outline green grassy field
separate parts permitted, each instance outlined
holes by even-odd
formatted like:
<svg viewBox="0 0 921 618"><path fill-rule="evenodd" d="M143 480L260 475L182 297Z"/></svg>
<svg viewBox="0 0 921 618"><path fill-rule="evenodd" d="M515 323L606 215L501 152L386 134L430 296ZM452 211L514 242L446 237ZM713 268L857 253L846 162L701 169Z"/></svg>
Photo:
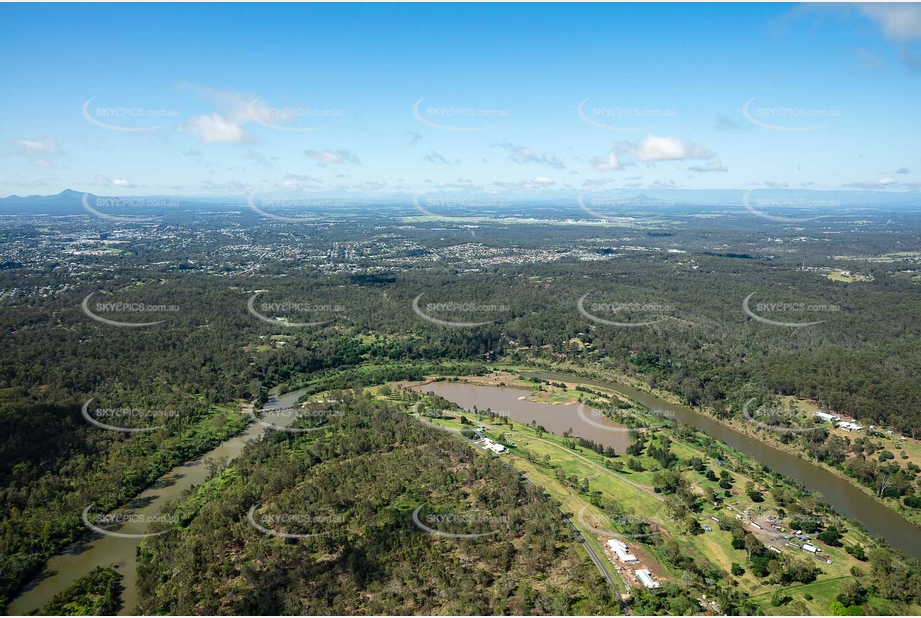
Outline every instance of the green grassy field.
<svg viewBox="0 0 921 618"><path fill-rule="evenodd" d="M653 488L653 476L662 469L659 462L645 454L637 458L645 469L641 472L627 470L615 471L606 466L613 461L625 462L629 457L607 458L590 449L567 446L565 437L546 433L538 436L535 428L506 419L493 423L487 417L465 412L468 422L485 425L487 438L513 445L500 456L556 500L600 555L608 556L603 551L604 538L589 527L603 528L606 519L591 502L593 494L614 501L628 512L659 525L661 534L674 540L690 555L708 561L727 573L726 577L737 582L738 588L757 601L766 614L782 614L789 603L802 602L811 614L827 614L843 582L851 578L851 568L865 565L848 554L843 547L830 547L818 542L833 564L817 561L821 571L814 583L792 585L783 589L790 600L777 608L769 603L778 586L769 584L766 578L757 578L748 570L737 578L728 574L733 563L747 566L746 550L733 549L731 533L722 530L710 518L721 512L735 514L748 510L757 515L777 512L778 507L767 487L761 486L763 501L757 504L744 491L745 484L757 480L739 471L743 469L757 469L755 463L742 454L720 445L727 458L743 463L730 472L734 491L717 507L702 499L702 507L695 515L702 524L708 523L714 531L688 535L667 517L662 498ZM692 457L698 457L717 474L723 469L710 456L706 449L678 438L672 430L659 429L647 433L654 439L659 432L669 437L671 451L683 462ZM638 548L641 559L661 580L680 581L681 576L654 547L634 540L630 545ZM724 494L716 482L691 469L683 472L700 494L710 487ZM565 390L543 384L548 393L539 393L544 401L570 400L578 394L571 388ZM869 548L874 541L853 525L844 534L844 544L860 543ZM459 412L450 419L427 419L422 420L459 433L462 428ZM510 375L501 377L505 385L529 389L538 395L535 384ZM584 494L567 481L572 477L588 480L588 492ZM798 556L809 556L797 548L782 546L780 551ZM642 409L634 408L628 413L642 418ZM615 573L611 559L605 557L609 573ZM884 600L876 599L874 603L885 607ZM661 419L648 418L651 423L660 423ZM531 454L530 459L523 456L525 450ZM612 401L617 395L608 392Z"/></svg>

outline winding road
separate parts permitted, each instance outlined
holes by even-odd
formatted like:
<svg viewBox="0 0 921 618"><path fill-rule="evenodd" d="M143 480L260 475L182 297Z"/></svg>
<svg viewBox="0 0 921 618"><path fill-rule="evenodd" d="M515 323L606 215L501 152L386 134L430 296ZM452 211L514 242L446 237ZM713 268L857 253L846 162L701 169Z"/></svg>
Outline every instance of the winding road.
<svg viewBox="0 0 921 618"><path fill-rule="evenodd" d="M617 590L614 580L605 567L605 563L592 546L587 541L582 533L564 512L553 505L559 512L561 516L577 539L583 546L596 567L608 584L612 593L619 602L624 615L630 616L628 607ZM496 459L504 466L516 474L524 482L539 490L542 497L549 500L544 494L544 490L507 462L503 460L496 454L464 436L458 431L426 421L417 413L418 403L411 408L412 416L427 426L433 427L456 436L489 457ZM594 463L587 459L585 460Z"/></svg>

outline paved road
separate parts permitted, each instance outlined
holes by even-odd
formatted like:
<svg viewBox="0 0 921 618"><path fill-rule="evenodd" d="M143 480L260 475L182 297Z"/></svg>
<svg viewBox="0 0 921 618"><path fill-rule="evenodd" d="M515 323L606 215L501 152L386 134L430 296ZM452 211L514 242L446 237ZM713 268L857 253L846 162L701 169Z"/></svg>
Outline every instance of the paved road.
<svg viewBox="0 0 921 618"><path fill-rule="evenodd" d="M615 598L619 601L624 615L630 616L626 603L622 601L613 579L606 569L602 560L594 549L587 541L582 533L562 510L558 509L561 516L577 539L585 549L598 570L607 582ZM513 466L494 453L462 435L457 431L433 423L427 422L416 412L416 405L412 409L413 417L427 425L449 433L463 440L488 456L495 458L504 466L516 474L524 482L539 490L542 497L544 496L544 490L533 482Z"/></svg>
<svg viewBox="0 0 921 618"><path fill-rule="evenodd" d="M541 438L527 436L528 439L533 439L555 447L583 460L602 471L646 493L660 501L664 501L663 497L647 487L635 482L604 467L595 462L572 450L559 445L553 442L545 440Z"/></svg>

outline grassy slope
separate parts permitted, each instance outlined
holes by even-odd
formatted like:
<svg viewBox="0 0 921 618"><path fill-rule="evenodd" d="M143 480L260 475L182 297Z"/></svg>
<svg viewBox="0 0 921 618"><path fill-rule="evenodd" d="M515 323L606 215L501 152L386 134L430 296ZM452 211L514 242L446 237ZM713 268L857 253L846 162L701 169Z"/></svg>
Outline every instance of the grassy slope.
<svg viewBox="0 0 921 618"><path fill-rule="evenodd" d="M646 470L642 472L613 472L604 466L605 458L583 447L574 452L565 446L562 437L545 433L539 440L531 427L511 421L511 425L493 425L488 435L494 439L503 433L519 447L523 447L541 457L549 455L552 466L560 466L567 477L590 478L590 489L618 502L638 515L654 515L656 521L664 521L667 534L692 552L705 557L728 572L732 563L747 564L745 551L732 549L730 532L721 532L709 518L719 510L707 503L698 515L703 522L712 524L714 532L697 535L684 535L664 515L664 507L655 497L631 484L638 482L652 492L652 477L660 465L647 456L640 457ZM822 571L817 581L806 585L798 584L787 589L790 596L804 602L811 612L824 615L845 580L850 578L850 567L865 565L847 554L844 548L829 547L820 543L832 561L832 565L820 563ZM572 515L574 523L584 531L586 538L594 539L595 535L580 524L575 515L588 504L587 513L599 513L589 503L587 496L578 493L558 480L552 468L535 464L516 456L514 447L505 458L551 495L562 502L564 510ZM725 500L736 511L761 508L763 512L776 511L777 507L769 493L764 493L764 502L755 505L741 489L751 478L733 471L734 486L740 494ZM740 586L763 606L765 611L777 609L771 607L769 601L775 587L766 584L746 571L738 580ZM683 460L693 456L700 457L718 472L720 468L709 459L703 449L680 441L670 434L673 441L671 450ZM867 535L852 525L842 540L846 546L857 542L870 547L875 542ZM576 392L552 388L552 393L533 393L534 398L549 402L571 400ZM718 483L709 481L695 471L686 471L694 485L701 488L717 487ZM677 579L681 575L672 572L668 564L660 559L653 569L655 573ZM508 377L496 380L518 388L534 388L534 384ZM461 427L459 419L428 421L458 431ZM743 454L732 451L732 457L747 458ZM814 598L807 602L802 596L808 593ZM561 413L571 413L571 409L561 408ZM573 386L579 382L574 378L568 385ZM781 551L795 551L783 547ZM654 550L648 553L656 557Z"/></svg>

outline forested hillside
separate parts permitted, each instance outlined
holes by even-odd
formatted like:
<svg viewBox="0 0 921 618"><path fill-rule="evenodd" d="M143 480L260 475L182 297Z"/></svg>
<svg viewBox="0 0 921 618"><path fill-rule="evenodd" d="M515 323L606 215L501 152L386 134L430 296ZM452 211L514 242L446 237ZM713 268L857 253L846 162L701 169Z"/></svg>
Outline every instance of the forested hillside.
<svg viewBox="0 0 921 618"><path fill-rule="evenodd" d="M108 265L76 285L66 284L59 266L0 271L0 288L37 291L5 298L0 322L0 494L0 605L43 566L45 559L85 533L78 515L91 502L106 510L124 503L163 473L241 430L248 418L238 412L244 403L264 401L269 387L284 383L298 384L329 374L329 389L351 384L334 372L375 364L377 381L420 378L427 362L559 362L589 370L631 376L724 418L741 420L744 401L790 395L813 399L819 405L912 436L921 425L921 390L915 374L921 363L921 287L891 264L874 264L864 269L870 280L844 284L799 268L794 260L729 257L742 251L744 236L723 253L615 252L598 239L591 254L604 260L561 259L542 263L493 265L474 272L445 261L383 273L323 273L309 260L267 262L258 274L217 276L197 269L160 264L154 246L103 258ZM886 445L851 443L819 433L790 437L806 454L836 466L900 508L916 510L917 472L886 454ZM822 323L797 330L760 323L744 313L741 301L754 292L753 302L806 302L834 305L841 310L818 316ZM179 310L154 316L163 322L144 328L116 328L88 317L80 303L92 292L94 302L164 304ZM94 405L175 411L166 421L137 419L141 426L161 426L154 431L131 434L99 430L81 417L81 407L92 397ZM476 239L494 251L579 243L577 230L539 227L526 234L512 227L486 227ZM655 322L639 329L608 326L579 313L578 300L587 294L584 305L655 304L662 311L619 313L617 319ZM450 328L426 320L413 310L414 299L435 319L485 322L475 328ZM432 252L447 250L452 242L435 232L419 231ZM466 314L442 310L449 303L469 303L488 310ZM303 303L308 310L272 310L272 304ZM146 319L134 314L107 313L106 317L131 322ZM268 320L258 318L246 308L258 289L255 305ZM203 256L221 252L209 237ZM853 238L838 240L839 250L853 249ZM319 323L311 327L286 327L285 321ZM872 246L884 248L883 236L872 236ZM362 266L372 271L376 263L357 258ZM272 234L256 227L260 240ZM788 321L817 316L790 315Z"/></svg>
<svg viewBox="0 0 921 618"><path fill-rule="evenodd" d="M242 428L241 402L264 399L267 388L287 380L371 362L408 364L446 359L563 361L635 376L724 415L739 417L744 400L786 393L813 398L821 405L914 435L921 419L921 391L914 374L920 365L918 286L908 279L878 273L877 281L843 286L812 274L760 261L707 256L661 258L641 255L610 262L570 262L496 268L474 275L446 267L427 272L411 271L385 276L267 277L220 280L195 272L171 271L160 280L128 267L102 274L97 284L57 295L16 300L1 316L0 343L7 352L0 359L0 477L5 481L0 506L10 515L4 519L2 588L8 595L42 564L46 556L82 534L79 513L90 502L109 509L126 501L175 464L199 453ZM817 326L794 330L757 323L741 310L742 299L754 291L758 300L826 302L842 308ZM91 396L99 406L173 410L178 413L156 431L133 435L97 430L80 417L80 408ZM100 300L173 304L181 310L158 317L163 323L141 329L112 327L93 320L80 309L81 300L93 290ZM645 328L620 328L597 323L578 312L577 299L590 292L589 303L667 303L667 318ZM423 305L464 301L500 310L459 316L487 323L476 328L446 328L420 318L411 307L420 293ZM258 288L260 303L301 301L321 310L299 314L266 310L266 316L325 322L313 328L289 328L260 321L247 310L247 302ZM915 492L910 481L894 488L896 499ZM432 317L457 321L458 314L436 309ZM881 473L861 471L864 482L873 485ZM113 316L128 321L138 321L137 315ZM639 313L626 319L649 319Z"/></svg>
<svg viewBox="0 0 921 618"><path fill-rule="evenodd" d="M141 614L301 614L609 614L619 612L608 588L569 531L557 509L496 460L482 456L459 439L426 427L390 406L361 395L337 393L343 414L312 433L273 432L172 509L180 520L176 530L146 539L139 556ZM474 538L456 538L430 533L413 523L413 513L427 525L450 534L479 535ZM279 533L316 536L284 539L256 528L247 513L260 525Z"/></svg>

